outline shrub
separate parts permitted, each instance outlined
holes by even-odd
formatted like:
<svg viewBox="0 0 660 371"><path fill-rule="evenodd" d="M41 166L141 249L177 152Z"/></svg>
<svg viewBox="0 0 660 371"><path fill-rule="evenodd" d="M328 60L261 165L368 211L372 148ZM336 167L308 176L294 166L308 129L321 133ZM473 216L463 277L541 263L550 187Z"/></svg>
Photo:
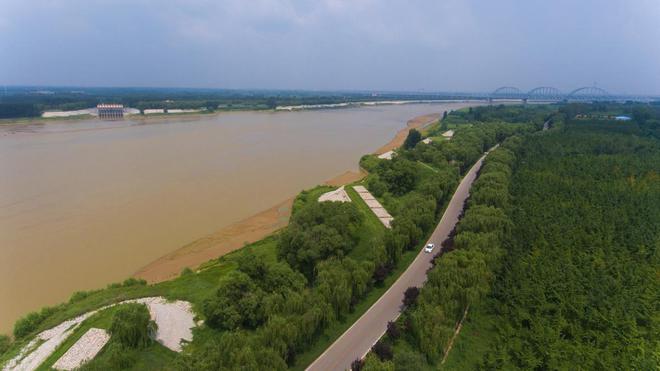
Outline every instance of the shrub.
<svg viewBox="0 0 660 371"><path fill-rule="evenodd" d="M372 177L368 182L368 187L372 194L377 197L381 197L387 190L387 184L377 177Z"/></svg>
<svg viewBox="0 0 660 371"><path fill-rule="evenodd" d="M23 317L16 321L13 331L14 337L18 339L23 337L27 335L36 330L39 325L47 318L62 308L62 304L54 307L46 307L42 308L39 312L32 312Z"/></svg>
<svg viewBox="0 0 660 371"><path fill-rule="evenodd" d="M426 360L424 356L418 352L405 349L396 352L394 359L394 363L396 371L415 371L427 369L428 365Z"/></svg>
<svg viewBox="0 0 660 371"><path fill-rule="evenodd" d="M418 287L410 287L405 291L404 295L403 304L407 307L411 306L411 305L415 304L416 301L419 295L420 291Z"/></svg>
<svg viewBox="0 0 660 371"><path fill-rule="evenodd" d="M123 287L138 286L144 286L147 284L146 280L142 279L138 279L134 278L131 277L123 281L122 285Z"/></svg>
<svg viewBox="0 0 660 371"><path fill-rule="evenodd" d="M351 371L361 371L364 365L364 360L360 359L355 359L351 364Z"/></svg>
<svg viewBox="0 0 660 371"><path fill-rule="evenodd" d="M91 292L85 291L75 291L71 296L69 300L69 303L73 303L82 300L90 295Z"/></svg>
<svg viewBox="0 0 660 371"><path fill-rule="evenodd" d="M393 351L390 345L382 340L380 340L372 347L371 351L378 356L380 360L386 361L387 360L391 360L393 356Z"/></svg>
<svg viewBox="0 0 660 371"><path fill-rule="evenodd" d="M181 271L181 276L187 276L193 274L192 268L186 267Z"/></svg>
<svg viewBox="0 0 660 371"><path fill-rule="evenodd" d="M11 344L11 339L6 335L0 335L0 356L6 352L9 348Z"/></svg>
<svg viewBox="0 0 660 371"><path fill-rule="evenodd" d="M400 331L396 322L390 320L387 324L387 328L386 332L389 338L393 339L394 340L400 337Z"/></svg>
<svg viewBox="0 0 660 371"><path fill-rule="evenodd" d="M404 143L404 148L409 149L411 149L415 147L422 139L421 133L417 130L415 129L411 129L408 133L408 135Z"/></svg>

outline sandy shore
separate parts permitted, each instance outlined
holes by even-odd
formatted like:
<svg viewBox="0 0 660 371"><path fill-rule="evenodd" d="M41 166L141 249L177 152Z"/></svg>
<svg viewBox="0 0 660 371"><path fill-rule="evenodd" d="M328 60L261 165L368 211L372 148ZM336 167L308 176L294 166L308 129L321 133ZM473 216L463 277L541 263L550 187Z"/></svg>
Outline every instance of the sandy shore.
<svg viewBox="0 0 660 371"><path fill-rule="evenodd" d="M207 261L229 253L246 245L260 240L289 224L288 223L294 198L292 197L270 208L245 219L220 229L212 234L199 239L179 249L156 260L142 268L133 275L135 277L144 279L151 283L164 281L178 276L184 268L189 267L194 268ZM366 176L366 172L359 172L347 171L325 182L326 185L338 186L354 182Z"/></svg>
<svg viewBox="0 0 660 371"><path fill-rule="evenodd" d="M287 225L289 219L294 198L292 197L266 210L240 221L220 229L212 234L199 239L156 260L137 271L133 276L144 279L151 283L164 281L178 276L185 267L194 268L207 261L221 256L264 238ZM392 140L378 149L375 153L380 154L400 147L404 142L409 130L422 128L440 118L440 113L435 113L416 117L408 121L406 127L398 131ZM360 180L366 176L366 172L347 171L323 183L332 186L342 186Z"/></svg>
<svg viewBox="0 0 660 371"><path fill-rule="evenodd" d="M395 149L401 146L404 142L408 134L409 130L414 129L419 129L424 127L430 124L439 119L440 119L441 115L440 113L435 113L433 114L429 114L416 117L408 121L406 127L398 131L394 138L389 142L378 149L375 153L379 155L384 153Z"/></svg>

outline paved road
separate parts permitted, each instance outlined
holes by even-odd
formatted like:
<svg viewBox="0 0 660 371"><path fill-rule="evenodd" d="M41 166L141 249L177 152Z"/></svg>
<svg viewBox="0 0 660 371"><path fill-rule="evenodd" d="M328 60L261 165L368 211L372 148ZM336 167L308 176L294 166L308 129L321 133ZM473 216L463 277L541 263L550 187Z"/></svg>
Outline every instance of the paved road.
<svg viewBox="0 0 660 371"><path fill-rule="evenodd" d="M394 320L399 317L402 306L402 300L406 289L412 286L422 287L426 279L426 272L431 265L430 261L437 251L432 254L424 253L423 248L408 268L377 302L372 305L369 309L318 358L306 369L310 371L343 370L349 369L351 364L355 359L362 358L386 331L387 322ZM432 234L428 242L436 244L436 250L441 248L441 244L448 236L457 222L472 185L488 151L472 167L460 183L435 230Z"/></svg>

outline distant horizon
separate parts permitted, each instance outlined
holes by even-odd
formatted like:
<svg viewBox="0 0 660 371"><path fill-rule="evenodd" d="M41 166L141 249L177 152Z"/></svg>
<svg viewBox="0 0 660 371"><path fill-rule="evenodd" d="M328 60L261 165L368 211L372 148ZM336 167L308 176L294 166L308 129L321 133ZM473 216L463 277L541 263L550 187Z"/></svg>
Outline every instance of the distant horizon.
<svg viewBox="0 0 660 371"><path fill-rule="evenodd" d="M518 89L525 93L539 87L553 87L566 94L581 88L592 87L596 87L602 89L615 96L637 96L660 97L660 92L622 92L609 90L605 87L594 85L576 86L575 88L567 89L558 88L551 85L542 85L526 88L513 85L502 85L489 90L391 90L369 89L317 89L295 88L233 88L211 87L177 86L143 86L81 85L44 85L37 84L33 85L1 85L5 88L10 89L45 89L49 88L58 89L98 89L157 90L207 91L221 91L276 92L296 92L319 93L341 93L364 94L413 94L428 95L453 93L476 94L486 94L491 93L499 88L506 87L513 87Z"/></svg>

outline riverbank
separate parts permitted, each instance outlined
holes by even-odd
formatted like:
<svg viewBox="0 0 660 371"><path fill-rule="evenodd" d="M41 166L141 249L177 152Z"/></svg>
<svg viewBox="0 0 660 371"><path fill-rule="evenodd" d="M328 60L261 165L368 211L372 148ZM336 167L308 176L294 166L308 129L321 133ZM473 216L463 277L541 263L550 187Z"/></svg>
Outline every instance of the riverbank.
<svg viewBox="0 0 660 371"><path fill-rule="evenodd" d="M215 248L211 256L222 256L285 226L290 211L286 205L256 218L258 223L240 222L280 204L300 191L327 181L334 186L360 179L360 173L345 171L357 168L357 159L391 141L410 118L433 112L444 112L480 102L443 105L405 105L294 112L228 112L209 115L149 118L141 122L131 121L74 120L72 126L59 121L41 125L20 125L0 128L0 169L13 177L6 178L0 190L0 229L8 233L0 233L0 266L3 273L0 284L0 332L8 332L16 319L22 314L67 300L71 292L95 289L140 272L153 283L179 275L183 268L207 260L203 251L210 246ZM150 270L162 264L172 266L147 276L146 267ZM185 246L184 252L193 252L196 260L180 251ZM400 135L394 142L400 144L406 137ZM68 266L63 274L58 267Z"/></svg>
<svg viewBox="0 0 660 371"><path fill-rule="evenodd" d="M212 234L201 238L170 253L152 262L138 270L132 277L143 279L150 283L161 282L176 277L185 268L195 268L207 261L214 259L262 239L288 225L290 215L294 197L291 197L259 213L220 229ZM440 119L441 113L434 113L415 117L407 121L406 126L398 131L390 141L376 150L374 154L380 154L397 148L402 145L410 130L423 128ZM366 176L366 172L347 171L323 183L332 186L339 186L355 182Z"/></svg>

